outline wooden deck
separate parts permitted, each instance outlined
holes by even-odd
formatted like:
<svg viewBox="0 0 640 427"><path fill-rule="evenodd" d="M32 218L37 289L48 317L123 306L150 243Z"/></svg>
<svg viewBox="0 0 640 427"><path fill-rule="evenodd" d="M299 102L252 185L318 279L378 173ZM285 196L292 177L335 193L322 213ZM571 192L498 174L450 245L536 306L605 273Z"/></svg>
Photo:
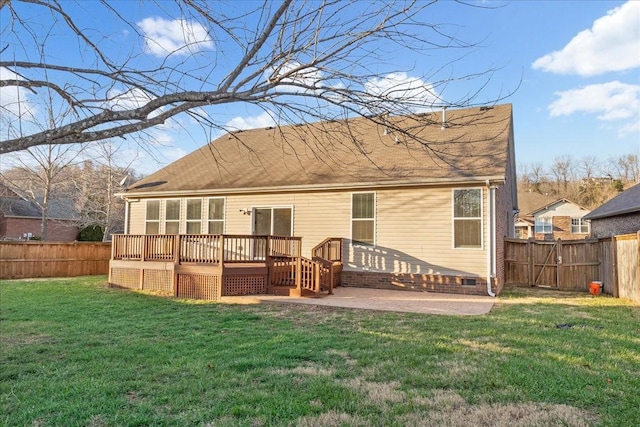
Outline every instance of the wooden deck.
<svg viewBox="0 0 640 427"><path fill-rule="evenodd" d="M342 268L342 238L328 238L312 249L312 259L301 257L301 237L239 235L114 235L109 270L109 282L111 286L152 291L181 298L216 300L228 296L268 294L290 296L318 296L324 293L332 293L333 287L339 285Z"/></svg>

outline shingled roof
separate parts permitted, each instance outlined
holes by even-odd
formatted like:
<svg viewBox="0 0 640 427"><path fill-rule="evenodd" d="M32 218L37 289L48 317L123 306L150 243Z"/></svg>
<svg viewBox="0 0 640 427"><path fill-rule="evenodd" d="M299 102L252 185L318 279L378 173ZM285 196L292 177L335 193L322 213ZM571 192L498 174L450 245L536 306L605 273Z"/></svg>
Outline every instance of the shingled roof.
<svg viewBox="0 0 640 427"><path fill-rule="evenodd" d="M396 117L361 118L243 131L225 135L130 186L127 195L180 194L248 190L296 188L340 188L379 185L408 185L422 183L483 181L504 179L513 148L509 144L512 133L512 105L506 105L446 111L446 123L442 124L442 112Z"/></svg>
<svg viewBox="0 0 640 427"><path fill-rule="evenodd" d="M592 211L583 218L585 219L591 220L638 212L640 212L640 184L636 184L621 193L617 196Z"/></svg>

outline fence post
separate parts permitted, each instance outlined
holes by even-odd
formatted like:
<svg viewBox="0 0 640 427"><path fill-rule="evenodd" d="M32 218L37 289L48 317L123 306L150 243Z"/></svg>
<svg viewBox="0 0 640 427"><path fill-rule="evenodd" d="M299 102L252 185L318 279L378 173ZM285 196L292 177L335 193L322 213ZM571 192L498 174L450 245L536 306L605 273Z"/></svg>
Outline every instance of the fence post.
<svg viewBox="0 0 640 427"><path fill-rule="evenodd" d="M557 289L562 290L562 275L561 272L563 259L562 261L562 240L558 238L556 248L556 285Z"/></svg>
<svg viewBox="0 0 640 427"><path fill-rule="evenodd" d="M616 237L614 234L611 238L612 250L611 249L612 255L612 296L619 299L618 269L618 261L617 256L618 258L617 244Z"/></svg>
<svg viewBox="0 0 640 427"><path fill-rule="evenodd" d="M636 277L639 281L640 279L640 230L639 230L636 235L637 256L636 265ZM639 287L637 282L636 287L637 295L632 299L636 302L640 302L640 285Z"/></svg>
<svg viewBox="0 0 640 427"><path fill-rule="evenodd" d="M535 284L533 280L534 274L534 268L533 243L533 239L530 237L527 241L527 260L528 264L527 265L527 277L528 275L527 281L529 286L534 286Z"/></svg>

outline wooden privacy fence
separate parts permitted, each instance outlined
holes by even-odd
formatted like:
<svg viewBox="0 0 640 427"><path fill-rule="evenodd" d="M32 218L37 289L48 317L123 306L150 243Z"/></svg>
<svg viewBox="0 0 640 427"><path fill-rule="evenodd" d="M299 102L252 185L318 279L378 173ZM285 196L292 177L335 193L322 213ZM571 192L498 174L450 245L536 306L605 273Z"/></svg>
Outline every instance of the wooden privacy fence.
<svg viewBox="0 0 640 427"><path fill-rule="evenodd" d="M603 292L618 297L628 298L640 303L640 256L639 251L640 243L640 232L636 234L615 236L611 238L564 241L544 241L513 239L505 239L505 284L517 285L542 286L561 290L588 291L591 281L599 281L603 283Z"/></svg>
<svg viewBox="0 0 640 427"><path fill-rule="evenodd" d="M89 275L108 275L111 253L111 243L81 242L0 242L0 279L34 278L49 277L69 277Z"/></svg>

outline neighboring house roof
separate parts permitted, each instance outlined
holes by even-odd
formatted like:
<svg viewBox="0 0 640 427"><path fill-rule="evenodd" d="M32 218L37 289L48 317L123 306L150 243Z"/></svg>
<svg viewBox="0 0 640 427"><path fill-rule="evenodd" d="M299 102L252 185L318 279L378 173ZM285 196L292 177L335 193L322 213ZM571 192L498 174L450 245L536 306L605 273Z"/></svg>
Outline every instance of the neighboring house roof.
<svg viewBox="0 0 640 427"><path fill-rule="evenodd" d="M379 123L363 118L249 130L225 135L136 183L128 188L126 195L193 194L209 191L226 192L277 189L313 189L405 185L436 183L504 181L509 162L513 162L512 129L512 105L506 104L493 107L447 110L446 115L446 126L442 126L442 112L399 117L393 116L375 118ZM411 137L393 130L404 129Z"/></svg>
<svg viewBox="0 0 640 427"><path fill-rule="evenodd" d="M38 205L33 201L23 199L16 197L0 197L0 212L6 217L42 218L42 211ZM65 199L58 199L51 201L48 218L59 220L71 220L77 218L77 213L73 207L72 201Z"/></svg>
<svg viewBox="0 0 640 427"><path fill-rule="evenodd" d="M518 193L518 203L520 211L520 217L527 216L531 216L532 212L539 209L542 206L546 206L551 205L555 200L544 194L532 191L522 191Z"/></svg>
<svg viewBox="0 0 640 427"><path fill-rule="evenodd" d="M516 220L516 226L519 226L528 225L532 226L536 223L533 221L533 217L517 217Z"/></svg>
<svg viewBox="0 0 640 427"><path fill-rule="evenodd" d="M565 203L572 204L583 210L587 210L587 209L565 198L563 198L554 201L538 208L530 212L530 216L531 215L535 216L535 214L541 211L546 210L558 204Z"/></svg>
<svg viewBox="0 0 640 427"><path fill-rule="evenodd" d="M19 197L19 195L12 190L6 185L0 182L0 197Z"/></svg>
<svg viewBox="0 0 640 427"><path fill-rule="evenodd" d="M640 212L640 184L637 184L620 193L620 194L589 213L583 218L590 220L610 217L629 213Z"/></svg>
<svg viewBox="0 0 640 427"><path fill-rule="evenodd" d="M16 197L0 197L0 210L4 216L11 217L41 217L41 212L37 205L31 201L24 200Z"/></svg>

